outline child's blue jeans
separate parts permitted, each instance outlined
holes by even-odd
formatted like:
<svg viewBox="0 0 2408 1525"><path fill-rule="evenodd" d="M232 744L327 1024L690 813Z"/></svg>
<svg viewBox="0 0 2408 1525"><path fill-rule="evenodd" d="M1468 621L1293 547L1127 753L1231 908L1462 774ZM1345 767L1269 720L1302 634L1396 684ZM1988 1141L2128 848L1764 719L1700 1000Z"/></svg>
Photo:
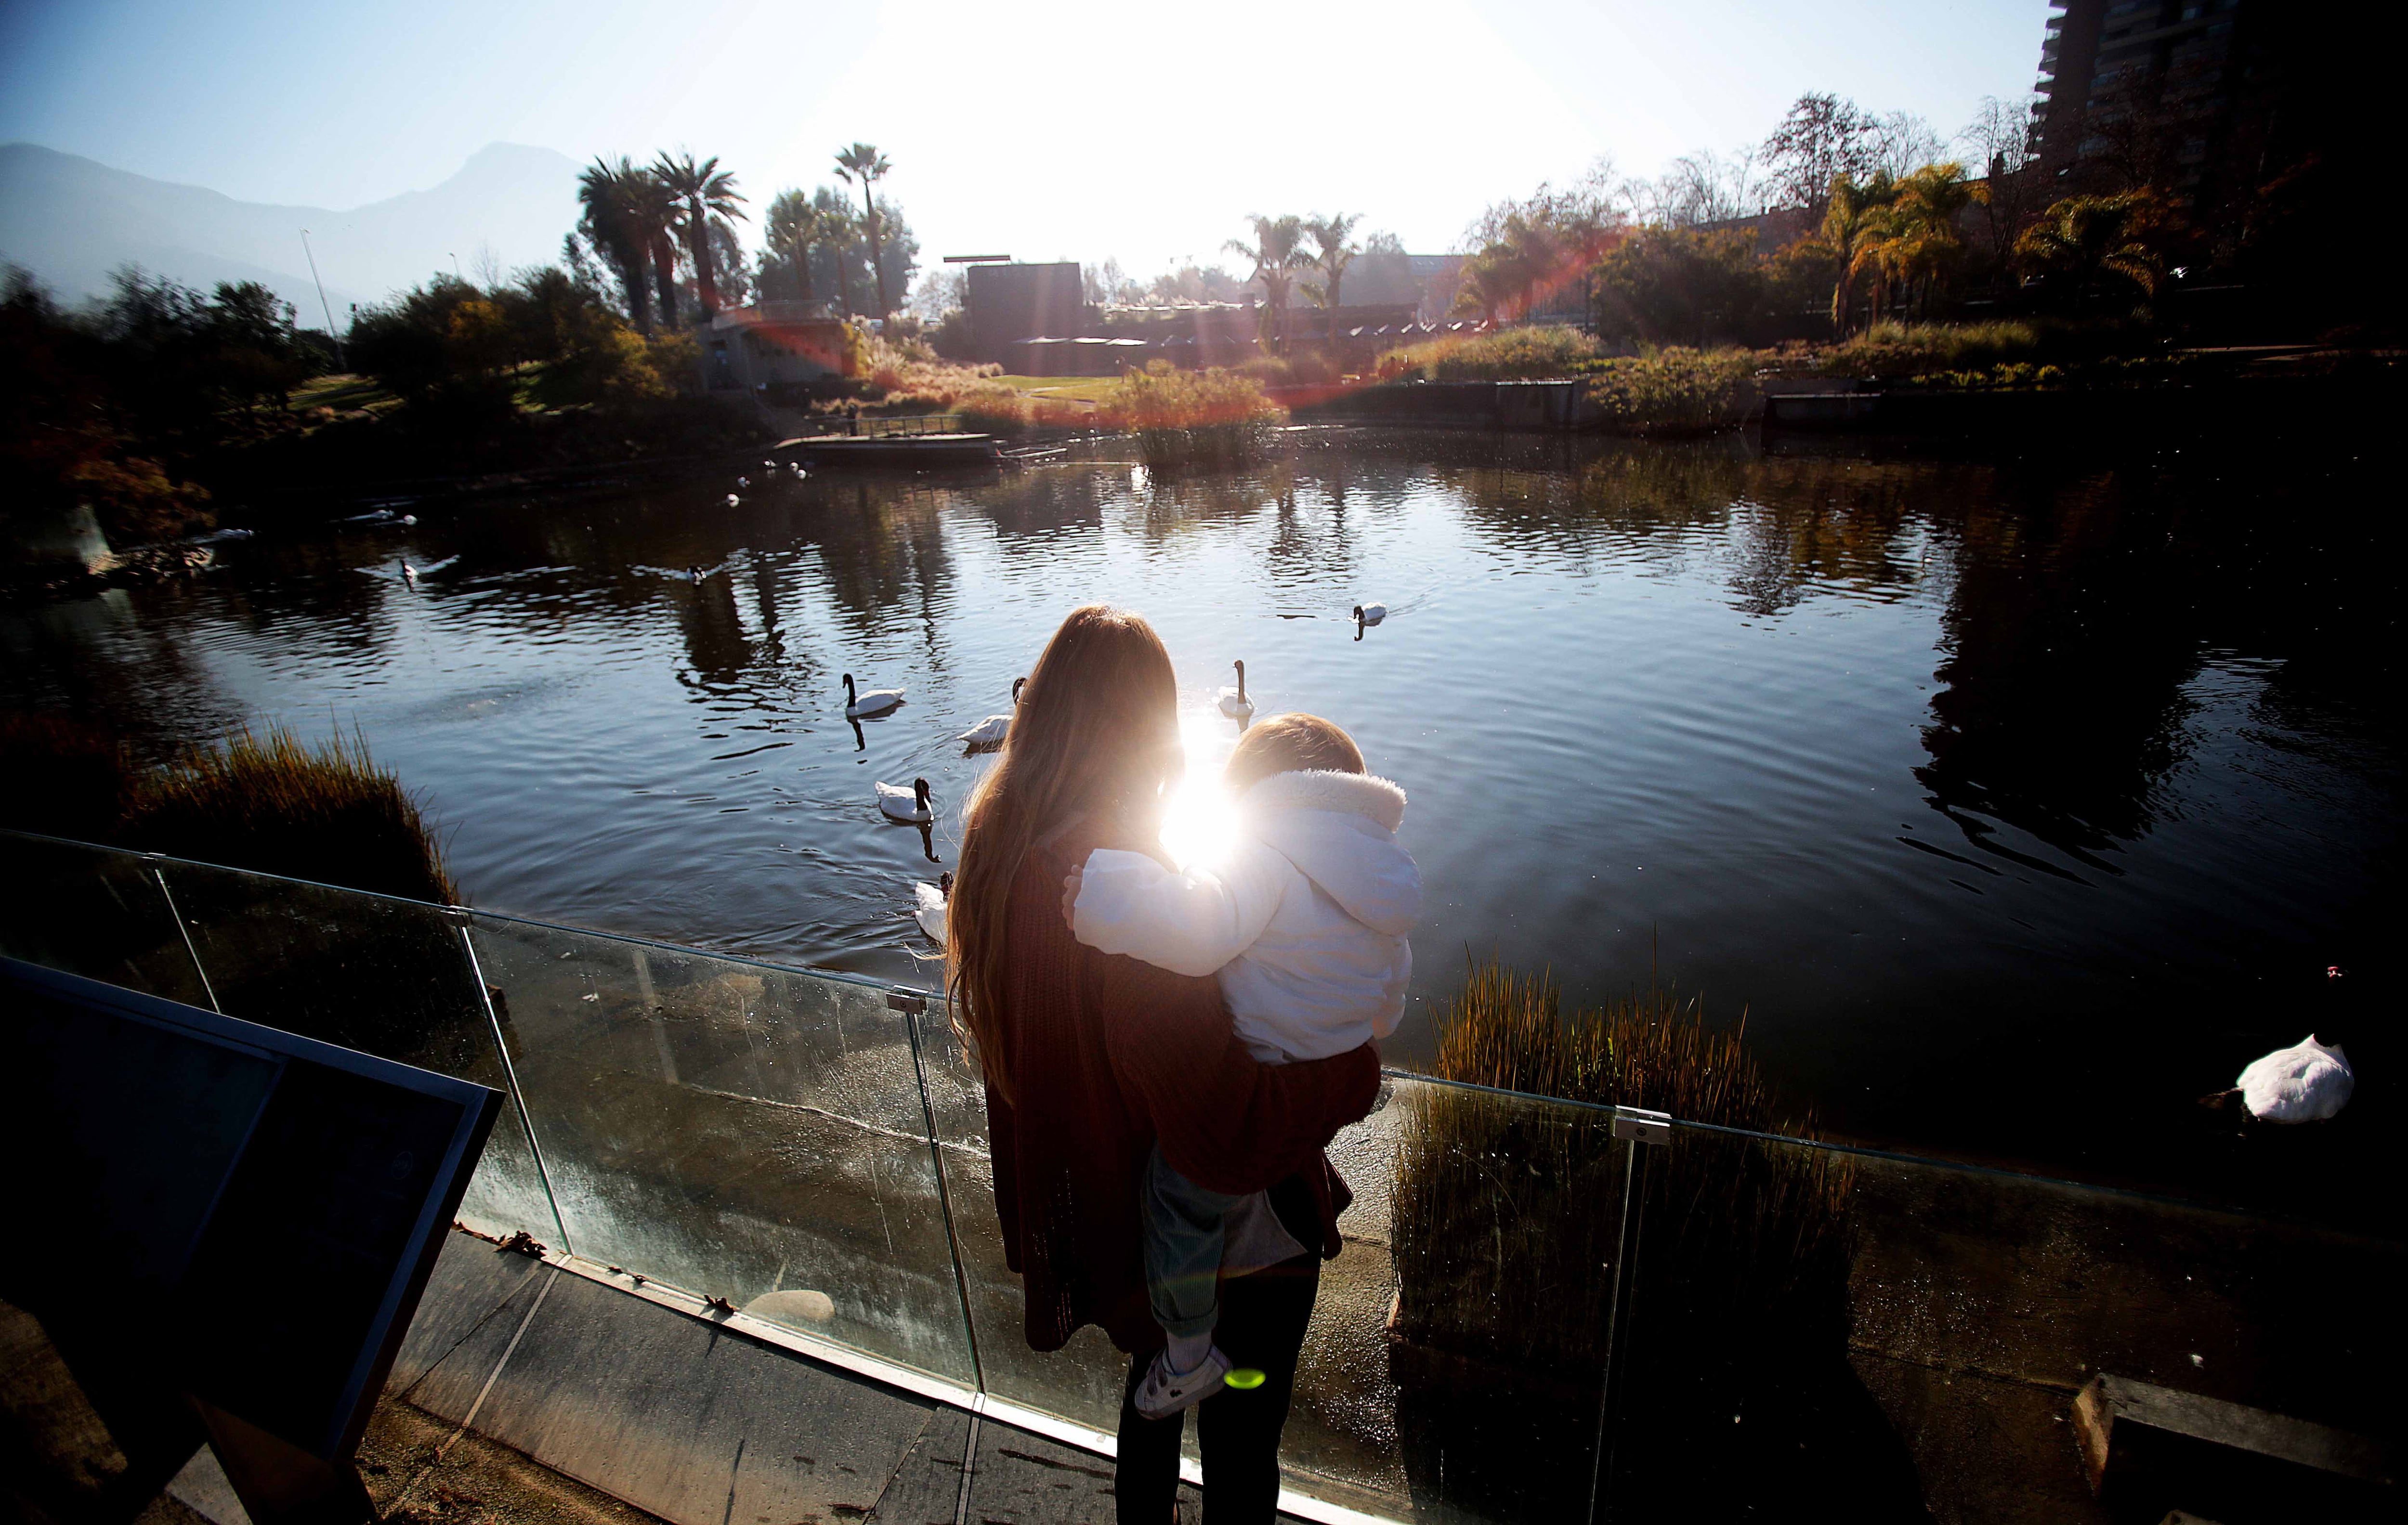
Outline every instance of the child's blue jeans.
<svg viewBox="0 0 2408 1525"><path fill-rule="evenodd" d="M1226 1217L1246 1201L1243 1196L1216 1193L1187 1179L1168 1164L1157 1147L1150 1155L1142 1190L1144 1261L1151 1309L1157 1323L1171 1336L1189 1337L1210 1333L1218 1319L1218 1282L1226 1242Z"/></svg>

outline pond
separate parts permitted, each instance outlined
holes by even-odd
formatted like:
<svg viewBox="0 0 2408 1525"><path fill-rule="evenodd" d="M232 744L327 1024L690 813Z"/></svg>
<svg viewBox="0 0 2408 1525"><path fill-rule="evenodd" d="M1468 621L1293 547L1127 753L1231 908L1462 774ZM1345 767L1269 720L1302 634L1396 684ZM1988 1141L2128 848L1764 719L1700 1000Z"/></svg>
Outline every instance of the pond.
<svg viewBox="0 0 2408 1525"><path fill-rule="evenodd" d="M1414 997L1391 1062L1426 1060L1434 1015L1472 957L1551 969L1574 1005L1662 980L1737 1021L1773 1073L1838 1135L2130 1180L2261 1194L2397 1133L2395 1000L2376 996L2399 898L2399 538L2389 489L2351 446L2268 444L2085 460L1911 460L1770 454L1745 440L1655 445L1330 432L1265 469L1164 479L1127 461L1073 460L1008 475L758 481L727 507L738 464L668 490L480 506L409 525L264 530L194 581L0 611L0 703L105 717L154 754L244 722L359 732L431 808L465 891L485 907L930 984L933 950L910 920L911 886L951 865L960 804L983 765L953 738L996 712L1068 608L1103 599L1143 611L1177 659L1193 770L1209 777L1238 734L1211 701L1240 658L1260 714L1303 708L1340 720L1412 798L1402 834L1426 877ZM2256 1055L2315 1030L2346 1044L2363 1076L2355 1106L2329 1128L2248 1137L2193 1105ZM871 785L929 779L941 819L931 835L881 819ZM889 719L849 723L842 675L909 694ZM1376 599L1392 612L1358 639L1350 606Z"/></svg>

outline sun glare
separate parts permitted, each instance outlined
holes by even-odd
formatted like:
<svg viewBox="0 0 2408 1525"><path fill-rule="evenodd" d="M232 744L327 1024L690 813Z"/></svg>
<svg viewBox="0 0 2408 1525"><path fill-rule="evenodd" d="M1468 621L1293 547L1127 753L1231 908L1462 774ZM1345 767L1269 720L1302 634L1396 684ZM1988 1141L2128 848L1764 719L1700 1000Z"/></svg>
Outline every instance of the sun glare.
<svg viewBox="0 0 2408 1525"><path fill-rule="evenodd" d="M1159 839L1179 867L1218 862L1235 838L1235 806L1222 787L1222 772L1240 733L1236 722L1207 707L1184 713L1180 723L1186 770L1168 800Z"/></svg>

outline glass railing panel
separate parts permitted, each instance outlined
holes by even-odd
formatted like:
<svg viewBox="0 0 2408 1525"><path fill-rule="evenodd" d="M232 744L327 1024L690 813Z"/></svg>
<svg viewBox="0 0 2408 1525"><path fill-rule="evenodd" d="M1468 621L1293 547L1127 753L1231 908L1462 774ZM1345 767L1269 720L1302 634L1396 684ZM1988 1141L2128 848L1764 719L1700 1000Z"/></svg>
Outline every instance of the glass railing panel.
<svg viewBox="0 0 2408 1525"><path fill-rule="evenodd" d="M220 1009L227 1015L509 1091L509 1080L492 1017L463 937L464 913L454 909L223 868L167 860L160 868ZM499 1113L460 1209L460 1220L479 1232L506 1237L523 1231L556 1247L562 1233L522 1116L514 1104Z"/></svg>
<svg viewBox="0 0 2408 1525"><path fill-rule="evenodd" d="M1610 1113L1392 1076L1371 1116L1341 1132L1327 1152L1355 1199L1341 1219L1342 1253L1325 1264L1282 1454L1286 1487L1379 1517L1430 1519L1547 1520L1584 1518L1590 1492L1611 1285L1627 1147L1612 1137ZM1006 1265L994 1196L982 1087L938 1008L922 1019L930 1090L983 1374L991 1395L1111 1434L1127 1363L1092 1326L1060 1351L1039 1354L1025 1342L1021 1281Z"/></svg>
<svg viewBox="0 0 2408 1525"><path fill-rule="evenodd" d="M743 1312L968 1386L976 1380L906 1020L876 987L676 948L479 915L471 931L484 975L505 1014L510 1054L571 1247L578 1255L731 1304Z"/></svg>
<svg viewBox="0 0 2408 1525"><path fill-rule="evenodd" d="M1612 1518L1752 1518L1802 1497L1840 1496L1865 1519L2058 1520L2349 1518L2380 1501L2345 1478L2219 1445L2190 1450L2178 1464L2094 1475L2086 1464L2078 1395L2096 1379L2170 1391L2231 1421L2234 1436L2303 1422L2399 1455L2404 1407L2389 1374L2408 1352L2408 1330L2395 1311L2408 1260L2401 1245L2048 1179L1680 1126L1669 1147L1643 1149L1642 1226L1613 1428Z"/></svg>
<svg viewBox="0 0 2408 1525"><path fill-rule="evenodd" d="M210 1003L148 859L135 853L0 832L0 871L10 887L8 909L0 919L0 955L206 1008Z"/></svg>

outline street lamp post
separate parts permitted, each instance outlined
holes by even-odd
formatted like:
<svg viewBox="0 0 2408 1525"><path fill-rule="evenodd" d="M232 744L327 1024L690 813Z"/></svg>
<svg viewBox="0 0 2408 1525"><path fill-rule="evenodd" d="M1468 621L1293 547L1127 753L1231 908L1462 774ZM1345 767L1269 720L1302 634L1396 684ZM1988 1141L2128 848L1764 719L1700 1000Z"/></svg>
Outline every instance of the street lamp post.
<svg viewBox="0 0 2408 1525"><path fill-rule="evenodd" d="M321 297L322 309L324 313L330 338L335 345L338 365L348 372L348 363L341 336L335 331L330 304L327 300L309 243L308 231L305 228L300 231L305 249L305 254L312 273L313 281Z"/></svg>

